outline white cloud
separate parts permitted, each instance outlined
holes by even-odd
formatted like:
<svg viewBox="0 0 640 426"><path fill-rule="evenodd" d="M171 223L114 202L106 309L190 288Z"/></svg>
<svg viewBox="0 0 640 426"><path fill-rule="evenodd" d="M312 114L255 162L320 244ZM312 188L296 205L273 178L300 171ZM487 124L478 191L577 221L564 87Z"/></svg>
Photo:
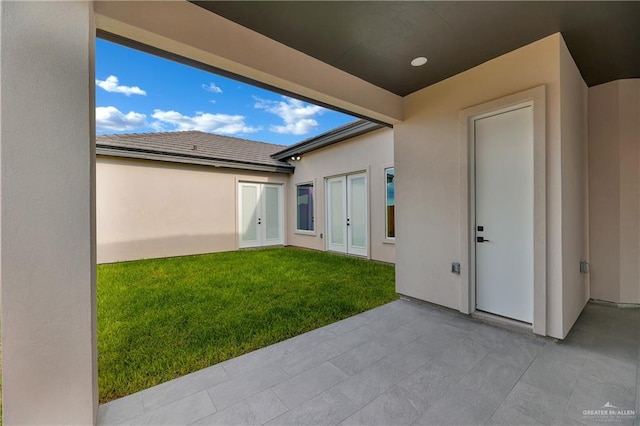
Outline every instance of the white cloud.
<svg viewBox="0 0 640 426"><path fill-rule="evenodd" d="M109 106L105 107L96 107L96 131L130 131L140 127L146 126L146 116L147 115L131 111L126 114L123 113L113 106Z"/></svg>
<svg viewBox="0 0 640 426"><path fill-rule="evenodd" d="M316 128L318 124L314 117L321 114L326 110L323 107L306 103L289 97L283 96L283 101L276 101L266 100L255 97L256 102L254 108L263 109L278 116L284 121L284 125L271 125L270 130L277 133L286 134L303 135L308 133Z"/></svg>
<svg viewBox="0 0 640 426"><path fill-rule="evenodd" d="M207 85L208 84L202 84L202 88L207 91L209 92L216 93L221 93L224 91L219 87L217 86L212 82Z"/></svg>
<svg viewBox="0 0 640 426"><path fill-rule="evenodd" d="M196 130L211 133L231 134L246 133L255 133L261 129L249 126L245 123L245 117L241 115L215 114L198 112L193 116L187 116L175 111L169 111L155 110L151 116L159 122L151 124L155 128L165 128L166 124L174 128L172 129L184 131L189 130Z"/></svg>
<svg viewBox="0 0 640 426"><path fill-rule="evenodd" d="M146 91L143 90L136 86L127 86L119 85L119 80L117 76L110 75L106 80L100 80L96 79L96 85L101 88L108 92L115 93L121 93L127 96L134 95L146 95Z"/></svg>

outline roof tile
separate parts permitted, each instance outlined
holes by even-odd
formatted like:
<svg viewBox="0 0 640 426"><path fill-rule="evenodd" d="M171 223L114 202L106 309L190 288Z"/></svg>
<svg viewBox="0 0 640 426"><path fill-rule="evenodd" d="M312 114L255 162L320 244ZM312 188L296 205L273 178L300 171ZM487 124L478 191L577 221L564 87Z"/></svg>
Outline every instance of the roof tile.
<svg viewBox="0 0 640 426"><path fill-rule="evenodd" d="M288 163L273 159L271 155L282 150L286 146L253 141L197 131L180 131L176 132L101 135L96 137L97 146L149 152L161 154L174 154L211 159L263 165L291 167Z"/></svg>

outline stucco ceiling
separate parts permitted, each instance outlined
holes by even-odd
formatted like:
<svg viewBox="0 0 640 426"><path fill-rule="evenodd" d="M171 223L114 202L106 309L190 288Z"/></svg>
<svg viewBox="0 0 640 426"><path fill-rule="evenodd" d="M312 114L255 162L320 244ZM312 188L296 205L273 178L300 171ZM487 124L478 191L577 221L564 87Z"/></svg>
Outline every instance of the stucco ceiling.
<svg viewBox="0 0 640 426"><path fill-rule="evenodd" d="M396 94L403 96L554 33L561 32L587 84L591 86L618 79L640 77L640 1L556 1L540 2L518 1L392 1L380 2L358 1L191 1L199 6ZM416 56L426 56L429 62L423 67L410 67L409 62Z"/></svg>

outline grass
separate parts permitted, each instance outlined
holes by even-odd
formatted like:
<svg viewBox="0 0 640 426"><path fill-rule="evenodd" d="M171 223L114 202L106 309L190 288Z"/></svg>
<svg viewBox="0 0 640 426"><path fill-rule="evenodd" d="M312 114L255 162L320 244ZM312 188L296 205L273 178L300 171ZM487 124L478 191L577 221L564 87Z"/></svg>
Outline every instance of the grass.
<svg viewBox="0 0 640 426"><path fill-rule="evenodd" d="M156 259L99 265L97 274L98 316L99 390L101 403L121 397L356 314L396 299L393 266L334 254L290 248L272 248L163 259Z"/></svg>

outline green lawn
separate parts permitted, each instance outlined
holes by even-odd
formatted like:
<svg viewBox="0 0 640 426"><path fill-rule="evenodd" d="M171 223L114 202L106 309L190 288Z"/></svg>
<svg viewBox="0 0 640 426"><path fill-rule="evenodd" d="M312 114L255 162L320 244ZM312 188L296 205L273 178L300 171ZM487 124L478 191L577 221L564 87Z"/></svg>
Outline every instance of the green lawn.
<svg viewBox="0 0 640 426"><path fill-rule="evenodd" d="M289 248L272 248L163 259L156 259L99 265L97 273L98 315L99 389L101 403L121 397L353 315L396 299L393 266L328 253Z"/></svg>

